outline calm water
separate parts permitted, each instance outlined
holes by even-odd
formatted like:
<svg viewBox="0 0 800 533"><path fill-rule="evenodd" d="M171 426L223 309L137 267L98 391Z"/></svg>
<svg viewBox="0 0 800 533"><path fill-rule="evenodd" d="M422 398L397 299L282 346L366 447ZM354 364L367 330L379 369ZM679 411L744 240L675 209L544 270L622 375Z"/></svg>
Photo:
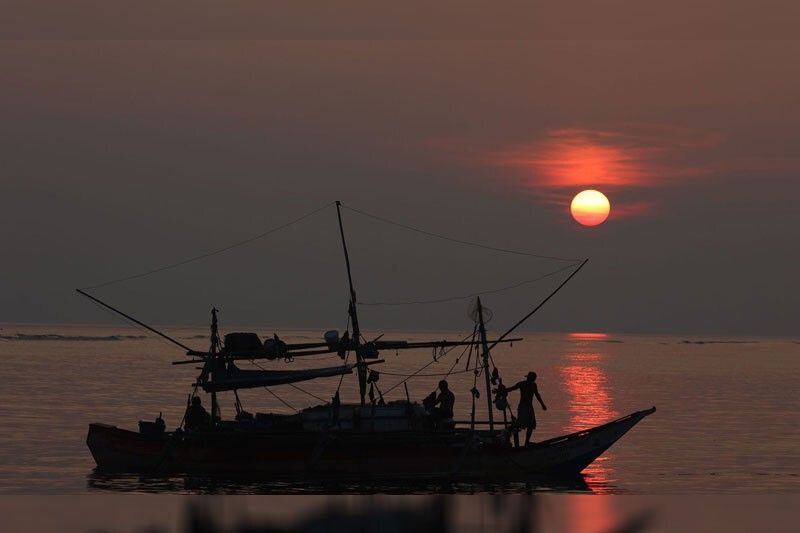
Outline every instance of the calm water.
<svg viewBox="0 0 800 533"><path fill-rule="evenodd" d="M531 369L539 374L539 388L550 410L536 413L540 424L533 439L540 440L597 424L654 405L659 408L585 471L585 485L558 487L492 486L414 487L413 492L525 492L537 490L649 495L670 494L800 494L800 344L793 339L728 339L717 337L671 337L526 333L524 342L496 349L494 356L506 383L513 383ZM301 487L230 484L182 479L105 478L93 474L94 463L84 443L88 422L100 421L134 429L139 419L153 419L162 411L170 429L178 424L196 371L192 365L173 366L168 363L185 357L172 346L125 327L38 326L4 325L0 334L0 404L3 409L3 429L0 433L0 494L70 494L115 491L198 493L297 492ZM400 379L388 372L408 373L432 359L431 350L385 354L379 386L385 392ZM457 398L457 416L468 420L473 374L459 373L448 378ZM255 390L240 394L249 411L292 411L266 392ZM321 402L285 385L274 390L296 409ZM170 332L187 344L201 348L207 343L204 329L170 328ZM410 395L419 400L432 390L440 377L430 376L409 381ZM333 378L300 385L325 399L332 395L338 380ZM435 339L461 337L463 333L387 334L385 338ZM426 373L447 371L461 352L457 350L427 368ZM356 401L354 376L346 376L342 391L344 401ZM297 332L282 335L287 340L308 341L318 339L316 332ZM321 356L292 366L336 364L336 356ZM371 487L372 492L404 492L398 487ZM387 399L405 397L402 385L387 395ZM223 416L233 413L232 401L223 399ZM485 398L481 396L479 418L485 418ZM287 368L287 362L268 363L273 368ZM455 368L466 368L466 355Z"/></svg>

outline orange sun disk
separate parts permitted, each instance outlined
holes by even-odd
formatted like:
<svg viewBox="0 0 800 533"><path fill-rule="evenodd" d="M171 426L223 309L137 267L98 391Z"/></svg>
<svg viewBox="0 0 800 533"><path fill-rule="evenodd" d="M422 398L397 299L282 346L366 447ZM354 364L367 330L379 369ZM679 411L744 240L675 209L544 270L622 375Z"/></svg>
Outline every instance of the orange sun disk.
<svg viewBox="0 0 800 533"><path fill-rule="evenodd" d="M589 189L578 193L573 199L570 206L570 210L573 217L577 222L585 226L595 226L604 222L608 217L610 213L610 204L608 198L602 193L598 191Z"/></svg>

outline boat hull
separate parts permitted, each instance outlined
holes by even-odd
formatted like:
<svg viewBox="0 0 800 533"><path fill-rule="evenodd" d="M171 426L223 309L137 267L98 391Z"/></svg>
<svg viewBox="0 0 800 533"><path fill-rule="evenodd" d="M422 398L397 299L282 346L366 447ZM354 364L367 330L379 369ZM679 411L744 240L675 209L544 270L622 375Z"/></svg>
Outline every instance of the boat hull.
<svg viewBox="0 0 800 533"><path fill-rule="evenodd" d="M103 424L90 424L87 443L100 471L144 473L157 475L180 474L275 480L430 480L523 481L544 476L574 476L578 474L641 420L656 410L651 408L590 429L523 447L515 448L491 438L488 432L460 430L449 432L408 431L384 432L333 431L327 432L282 432L224 429L195 432L180 432L149 436Z"/></svg>

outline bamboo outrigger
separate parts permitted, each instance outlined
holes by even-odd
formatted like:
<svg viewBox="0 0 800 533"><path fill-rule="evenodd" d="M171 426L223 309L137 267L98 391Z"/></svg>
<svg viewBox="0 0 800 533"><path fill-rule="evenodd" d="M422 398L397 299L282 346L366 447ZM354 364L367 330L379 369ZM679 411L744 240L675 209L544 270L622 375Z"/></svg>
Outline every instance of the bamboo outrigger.
<svg viewBox="0 0 800 533"><path fill-rule="evenodd" d="M220 340L216 309L212 309L210 348L199 352L82 290L78 292L182 348L190 358L173 364L202 363L193 394L201 389L212 396L210 422L202 426L166 431L163 424L144 423L137 432L97 423L90 424L86 442L100 471L229 476L253 476L266 480L477 480L482 481L515 480L523 481L542 476L575 476L655 408L638 411L603 425L521 447L513 443L514 426L508 424L505 405L497 401L502 392L491 388L490 355L496 344L515 341L509 335L548 301L586 264L585 260L533 310L496 339L489 339L485 327L485 309L479 297L476 302L472 340L415 342L380 340L366 341L361 334L355 292L339 202L335 202L349 285L349 317L353 335L329 331L320 343L285 343L276 336L263 342L256 334L229 334ZM374 395L375 376L369 367L385 362L378 358L381 350L439 349L459 346L476 349L475 378L483 372L489 421L475 421L475 390L470 421L432 421L426 407L409 399L385 402L381 393L377 402ZM338 392L328 404L305 409L296 414L267 414L253 416L243 410L236 391L349 374L357 372L360 402L356 404L341 403ZM342 365L298 370L243 370L236 362L296 357L333 352L343 357ZM235 420L223 420L219 414L217 393L233 391L237 414ZM504 421L495 423L493 409L502 407Z"/></svg>

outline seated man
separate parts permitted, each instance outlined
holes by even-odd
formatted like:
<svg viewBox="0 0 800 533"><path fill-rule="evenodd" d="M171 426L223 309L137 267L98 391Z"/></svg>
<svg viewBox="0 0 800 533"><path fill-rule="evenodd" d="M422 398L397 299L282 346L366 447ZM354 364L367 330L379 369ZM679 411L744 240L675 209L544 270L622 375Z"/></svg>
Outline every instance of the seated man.
<svg viewBox="0 0 800 533"><path fill-rule="evenodd" d="M447 381L441 380L438 385L440 393L439 394L432 403L431 414L432 419L436 427L439 427L443 421L452 420L453 416L453 409L455 401L455 396L449 389Z"/></svg>
<svg viewBox="0 0 800 533"><path fill-rule="evenodd" d="M210 415L203 407L199 396L193 396L190 407L187 410L185 420L185 429L190 430L209 426L210 422Z"/></svg>

